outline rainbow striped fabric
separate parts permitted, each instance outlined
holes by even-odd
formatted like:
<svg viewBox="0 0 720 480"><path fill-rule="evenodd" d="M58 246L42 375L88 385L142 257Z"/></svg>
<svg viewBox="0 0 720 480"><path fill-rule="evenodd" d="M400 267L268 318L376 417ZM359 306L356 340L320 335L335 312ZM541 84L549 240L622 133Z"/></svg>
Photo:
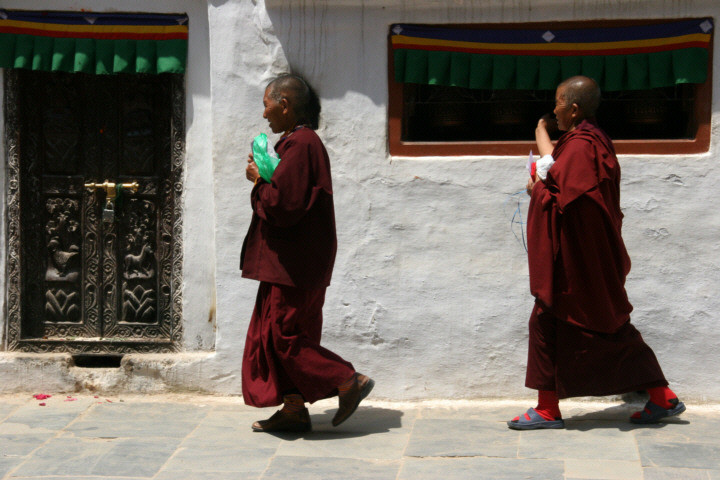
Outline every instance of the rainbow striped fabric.
<svg viewBox="0 0 720 480"><path fill-rule="evenodd" d="M555 27L526 29L456 28L401 24L392 25L390 39L393 52L396 81L496 89L554 89L559 81L572 75L583 74L594 77L605 90L632 90L674 85L680 83L703 83L707 77L709 47L712 39L713 21L709 17L657 23L614 27L580 28Z"/></svg>
<svg viewBox="0 0 720 480"><path fill-rule="evenodd" d="M53 12L0 10L0 67L52 71L79 72L98 74L127 73L184 73L186 65L188 34L188 16L183 15L102 13L88 12Z"/></svg>

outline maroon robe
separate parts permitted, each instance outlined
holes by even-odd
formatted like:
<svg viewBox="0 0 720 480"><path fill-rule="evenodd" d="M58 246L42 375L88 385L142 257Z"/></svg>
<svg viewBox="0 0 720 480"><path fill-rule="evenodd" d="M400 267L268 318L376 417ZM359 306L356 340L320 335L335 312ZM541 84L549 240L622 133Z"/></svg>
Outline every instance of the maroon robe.
<svg viewBox="0 0 720 480"><path fill-rule="evenodd" d="M329 285L336 253L336 236L329 157L321 141L314 131L308 128L299 128L278 142L274 148L281 159L269 183L260 180L251 191L253 215L241 255L242 276L261 281L246 339L242 369L243 398L247 404L259 407L279 405L285 393L300 393L309 403L336 394L336 387L349 379L355 373L352 365L320 345L325 288Z"/></svg>
<svg viewBox="0 0 720 480"><path fill-rule="evenodd" d="M272 176L270 184L260 180L251 191L252 220L243 245L240 268L243 277L268 282L302 288L329 286L337 248L332 186L329 157L325 148L317 134L309 128L300 128L278 142L275 149L281 160Z"/></svg>
<svg viewBox="0 0 720 480"><path fill-rule="evenodd" d="M607 395L667 384L653 352L644 342L640 334L630 323L631 305L628 300L624 285L631 264L621 234L623 215L620 208L620 169L611 140L592 120L586 120L560 138L553 152L554 164L549 171L545 182L538 182L533 189L528 215L528 251L531 292L537 301L530 322L530 343L526 386L542 390L556 390L560 398L585 395Z"/></svg>

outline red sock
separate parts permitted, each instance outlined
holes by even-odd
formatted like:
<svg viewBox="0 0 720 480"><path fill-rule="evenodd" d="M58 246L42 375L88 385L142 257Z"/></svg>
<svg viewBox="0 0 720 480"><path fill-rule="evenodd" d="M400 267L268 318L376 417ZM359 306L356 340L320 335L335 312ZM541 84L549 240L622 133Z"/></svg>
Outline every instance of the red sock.
<svg viewBox="0 0 720 480"><path fill-rule="evenodd" d="M538 393L538 405L535 409L541 416L547 420L554 420L562 418L559 406L559 400L555 391L544 391L540 390Z"/></svg>
<svg viewBox="0 0 720 480"><path fill-rule="evenodd" d="M555 391L544 391L540 390L538 393L538 404L535 410L541 417L549 421L562 419L559 407L559 400ZM516 417L513 421L518 421L520 417Z"/></svg>
<svg viewBox="0 0 720 480"><path fill-rule="evenodd" d="M677 395L667 386L664 386L647 389L650 396L650 401L666 409L671 409L674 405L670 403L670 400L677 399Z"/></svg>
<svg viewBox="0 0 720 480"><path fill-rule="evenodd" d="M670 402L670 400L677 400L677 395L667 386L660 387L655 387L647 390L650 397L650 401L659 406L666 409L671 409L676 405ZM642 412L639 411L632 414L631 418L640 418Z"/></svg>

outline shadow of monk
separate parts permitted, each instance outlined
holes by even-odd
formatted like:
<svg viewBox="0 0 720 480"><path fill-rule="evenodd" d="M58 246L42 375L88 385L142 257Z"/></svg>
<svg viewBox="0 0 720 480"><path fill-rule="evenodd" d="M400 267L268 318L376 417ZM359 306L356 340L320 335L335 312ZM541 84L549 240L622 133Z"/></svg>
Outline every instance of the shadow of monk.
<svg viewBox="0 0 720 480"><path fill-rule="evenodd" d="M330 409L321 414L311 415L312 431L303 433L277 432L267 432L270 434L285 440L303 439L308 440L326 440L362 437L373 434L386 433L393 429L402 427L401 419L403 412L398 410L383 408L360 406L350 418L336 428L332 426L331 421L337 409Z"/></svg>
<svg viewBox="0 0 720 480"><path fill-rule="evenodd" d="M657 423L649 424L635 424L630 422L629 418L634 412L642 409L644 405L633 403L627 403L613 406L598 411L575 415L565 419L565 429L570 430L587 431L597 429L616 429L624 432L639 429L658 429L663 428L670 424L688 425L690 422L679 417L668 417Z"/></svg>

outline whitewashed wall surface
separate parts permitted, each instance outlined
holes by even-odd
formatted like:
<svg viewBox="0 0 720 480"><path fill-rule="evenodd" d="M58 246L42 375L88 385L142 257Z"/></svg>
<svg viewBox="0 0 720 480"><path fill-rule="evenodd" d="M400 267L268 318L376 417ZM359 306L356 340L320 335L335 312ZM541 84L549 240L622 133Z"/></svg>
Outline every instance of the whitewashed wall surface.
<svg viewBox="0 0 720 480"><path fill-rule="evenodd" d="M374 397L398 400L533 396L524 386L528 320L531 309L526 252L511 230L509 196L525 187L525 157L391 158L387 146L387 33L391 23L482 23L713 16L717 11L717 1L633 0L450 0L446 1L312 0L4 0L3 8L26 9L188 13L190 22L187 92L187 148L184 209L183 353L172 355L128 355L120 369L87 371L73 366L65 355L29 355L0 351L0 389L10 392L39 388L65 390L81 387L137 392L182 391L239 394L241 356L258 282L242 279L238 268L240 248L250 220L249 194L251 187L243 172L251 139L260 132L271 133L262 117L262 95L269 78L291 69L304 74L320 94L323 110L319 134L325 141L332 161L339 247L333 279L325 304L324 343L377 381ZM716 71L713 80L713 120L710 152L696 155L621 155L624 236L633 264L627 283L635 323L656 354L674 391L693 401L720 401L718 345L720 341L720 213L714 192L720 173L718 162L720 75Z"/></svg>

